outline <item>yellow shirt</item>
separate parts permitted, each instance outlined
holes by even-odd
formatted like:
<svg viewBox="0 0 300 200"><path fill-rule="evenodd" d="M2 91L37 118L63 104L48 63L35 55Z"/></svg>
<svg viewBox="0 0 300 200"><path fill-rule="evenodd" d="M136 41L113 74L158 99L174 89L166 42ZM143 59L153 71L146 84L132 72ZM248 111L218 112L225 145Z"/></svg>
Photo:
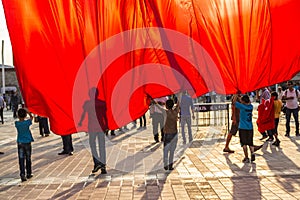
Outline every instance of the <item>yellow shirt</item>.
<svg viewBox="0 0 300 200"><path fill-rule="evenodd" d="M279 118L280 116L282 105L282 101L280 100L274 100L274 104L275 118Z"/></svg>

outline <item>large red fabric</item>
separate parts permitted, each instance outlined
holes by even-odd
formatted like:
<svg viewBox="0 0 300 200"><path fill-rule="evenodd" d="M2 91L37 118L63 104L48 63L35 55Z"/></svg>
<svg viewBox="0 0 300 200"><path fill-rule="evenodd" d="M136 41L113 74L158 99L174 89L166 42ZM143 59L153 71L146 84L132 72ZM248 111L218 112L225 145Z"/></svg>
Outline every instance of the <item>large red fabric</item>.
<svg viewBox="0 0 300 200"><path fill-rule="evenodd" d="M61 135L87 130L88 122L84 121L81 127L77 126L82 111L82 105L88 98L88 90L95 86L99 89L99 99L106 101L109 128L114 129L137 118L147 110L150 97L154 98L187 89L194 92L198 96L212 90L224 94L243 93L290 79L299 71L300 51L300 0L292 0L175 0L56 0L2 0L14 54L15 66L20 87L26 105L32 112L49 117L52 131Z"/></svg>

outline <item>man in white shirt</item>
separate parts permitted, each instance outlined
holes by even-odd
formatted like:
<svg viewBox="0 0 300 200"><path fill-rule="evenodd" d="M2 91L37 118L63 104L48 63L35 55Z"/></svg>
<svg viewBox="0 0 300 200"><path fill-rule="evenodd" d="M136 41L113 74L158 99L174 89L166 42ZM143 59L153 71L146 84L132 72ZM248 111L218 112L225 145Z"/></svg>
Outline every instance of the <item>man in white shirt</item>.
<svg viewBox="0 0 300 200"><path fill-rule="evenodd" d="M286 132L285 136L289 137L290 135L290 121L291 115L292 113L295 121L296 132L296 136L300 136L299 131L299 127L298 114L299 110L298 106L298 99L300 96L299 91L293 88L293 84L292 80L287 82L288 88L284 93L282 97L282 99L286 101Z"/></svg>
<svg viewBox="0 0 300 200"><path fill-rule="evenodd" d="M150 108L150 114L152 118L153 132L155 142L159 142L159 131L158 126L160 126L161 134L161 141L163 141L164 137L164 130L163 132L164 124L164 114L162 110L157 107L158 105L152 104L152 105ZM163 106L164 106L166 102L169 99L166 97L163 97L154 99L159 105Z"/></svg>

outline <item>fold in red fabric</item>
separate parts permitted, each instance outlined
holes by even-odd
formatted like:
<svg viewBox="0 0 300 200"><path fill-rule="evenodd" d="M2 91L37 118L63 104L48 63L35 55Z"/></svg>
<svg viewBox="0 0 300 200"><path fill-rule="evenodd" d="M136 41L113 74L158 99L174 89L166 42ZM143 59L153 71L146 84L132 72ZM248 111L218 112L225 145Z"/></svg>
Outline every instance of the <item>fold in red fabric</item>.
<svg viewBox="0 0 300 200"><path fill-rule="evenodd" d="M197 97L211 90L221 94L243 93L291 79L299 70L300 52L300 0L203 0L199 1L183 0L93 0L25 0L2 0L14 55L14 62L21 91L26 105L30 111L50 118L51 130L55 133L62 135L88 130L88 122L86 118L79 128L77 124L83 111L83 103L89 99L88 90L96 86L99 91L98 99L106 103L109 129L115 129L137 118L147 111L150 99L186 90Z"/></svg>

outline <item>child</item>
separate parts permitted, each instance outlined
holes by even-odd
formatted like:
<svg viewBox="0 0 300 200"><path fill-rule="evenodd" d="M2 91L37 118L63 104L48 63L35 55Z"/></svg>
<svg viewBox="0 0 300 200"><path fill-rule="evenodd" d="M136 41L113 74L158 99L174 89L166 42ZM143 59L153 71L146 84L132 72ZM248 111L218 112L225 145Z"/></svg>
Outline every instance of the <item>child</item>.
<svg viewBox="0 0 300 200"><path fill-rule="evenodd" d="M244 152L245 157L243 160L244 163L249 162L247 147L248 146L250 147L251 155L251 162L255 161L254 147L253 144L253 130L252 117L253 107L251 103L248 95L245 95L241 97L240 102L236 102L237 96L234 101L236 108L240 109L240 115L239 132L240 142Z"/></svg>
<svg viewBox="0 0 300 200"><path fill-rule="evenodd" d="M174 102L173 100L170 99L166 101L166 120L164 128L164 154L163 152L164 168L166 170L173 170L173 164L174 154L176 147L178 139L177 123L178 119L179 108L179 104L176 104L176 106L173 110Z"/></svg>
<svg viewBox="0 0 300 200"><path fill-rule="evenodd" d="M32 152L31 143L34 141L31 132L29 128L32 123L33 115L25 109L21 108L17 111L17 115L19 119L19 121L15 121L15 126L17 130L17 135L18 153L19 163L21 182L25 181L33 176L32 174L31 163L31 150ZM26 161L26 169L27 175L25 178L25 159ZM28 113L30 117L30 119L25 120L25 119Z"/></svg>
<svg viewBox="0 0 300 200"><path fill-rule="evenodd" d="M278 129L279 119L280 115L282 106L283 105L281 100L279 99L278 98L278 94L277 92L273 92L272 91L271 96L274 97L274 104L275 120L275 127L272 131L272 133L274 136L276 140L275 141L272 145L274 145L278 147L280 143L280 140L278 138L278 134L277 127Z"/></svg>

